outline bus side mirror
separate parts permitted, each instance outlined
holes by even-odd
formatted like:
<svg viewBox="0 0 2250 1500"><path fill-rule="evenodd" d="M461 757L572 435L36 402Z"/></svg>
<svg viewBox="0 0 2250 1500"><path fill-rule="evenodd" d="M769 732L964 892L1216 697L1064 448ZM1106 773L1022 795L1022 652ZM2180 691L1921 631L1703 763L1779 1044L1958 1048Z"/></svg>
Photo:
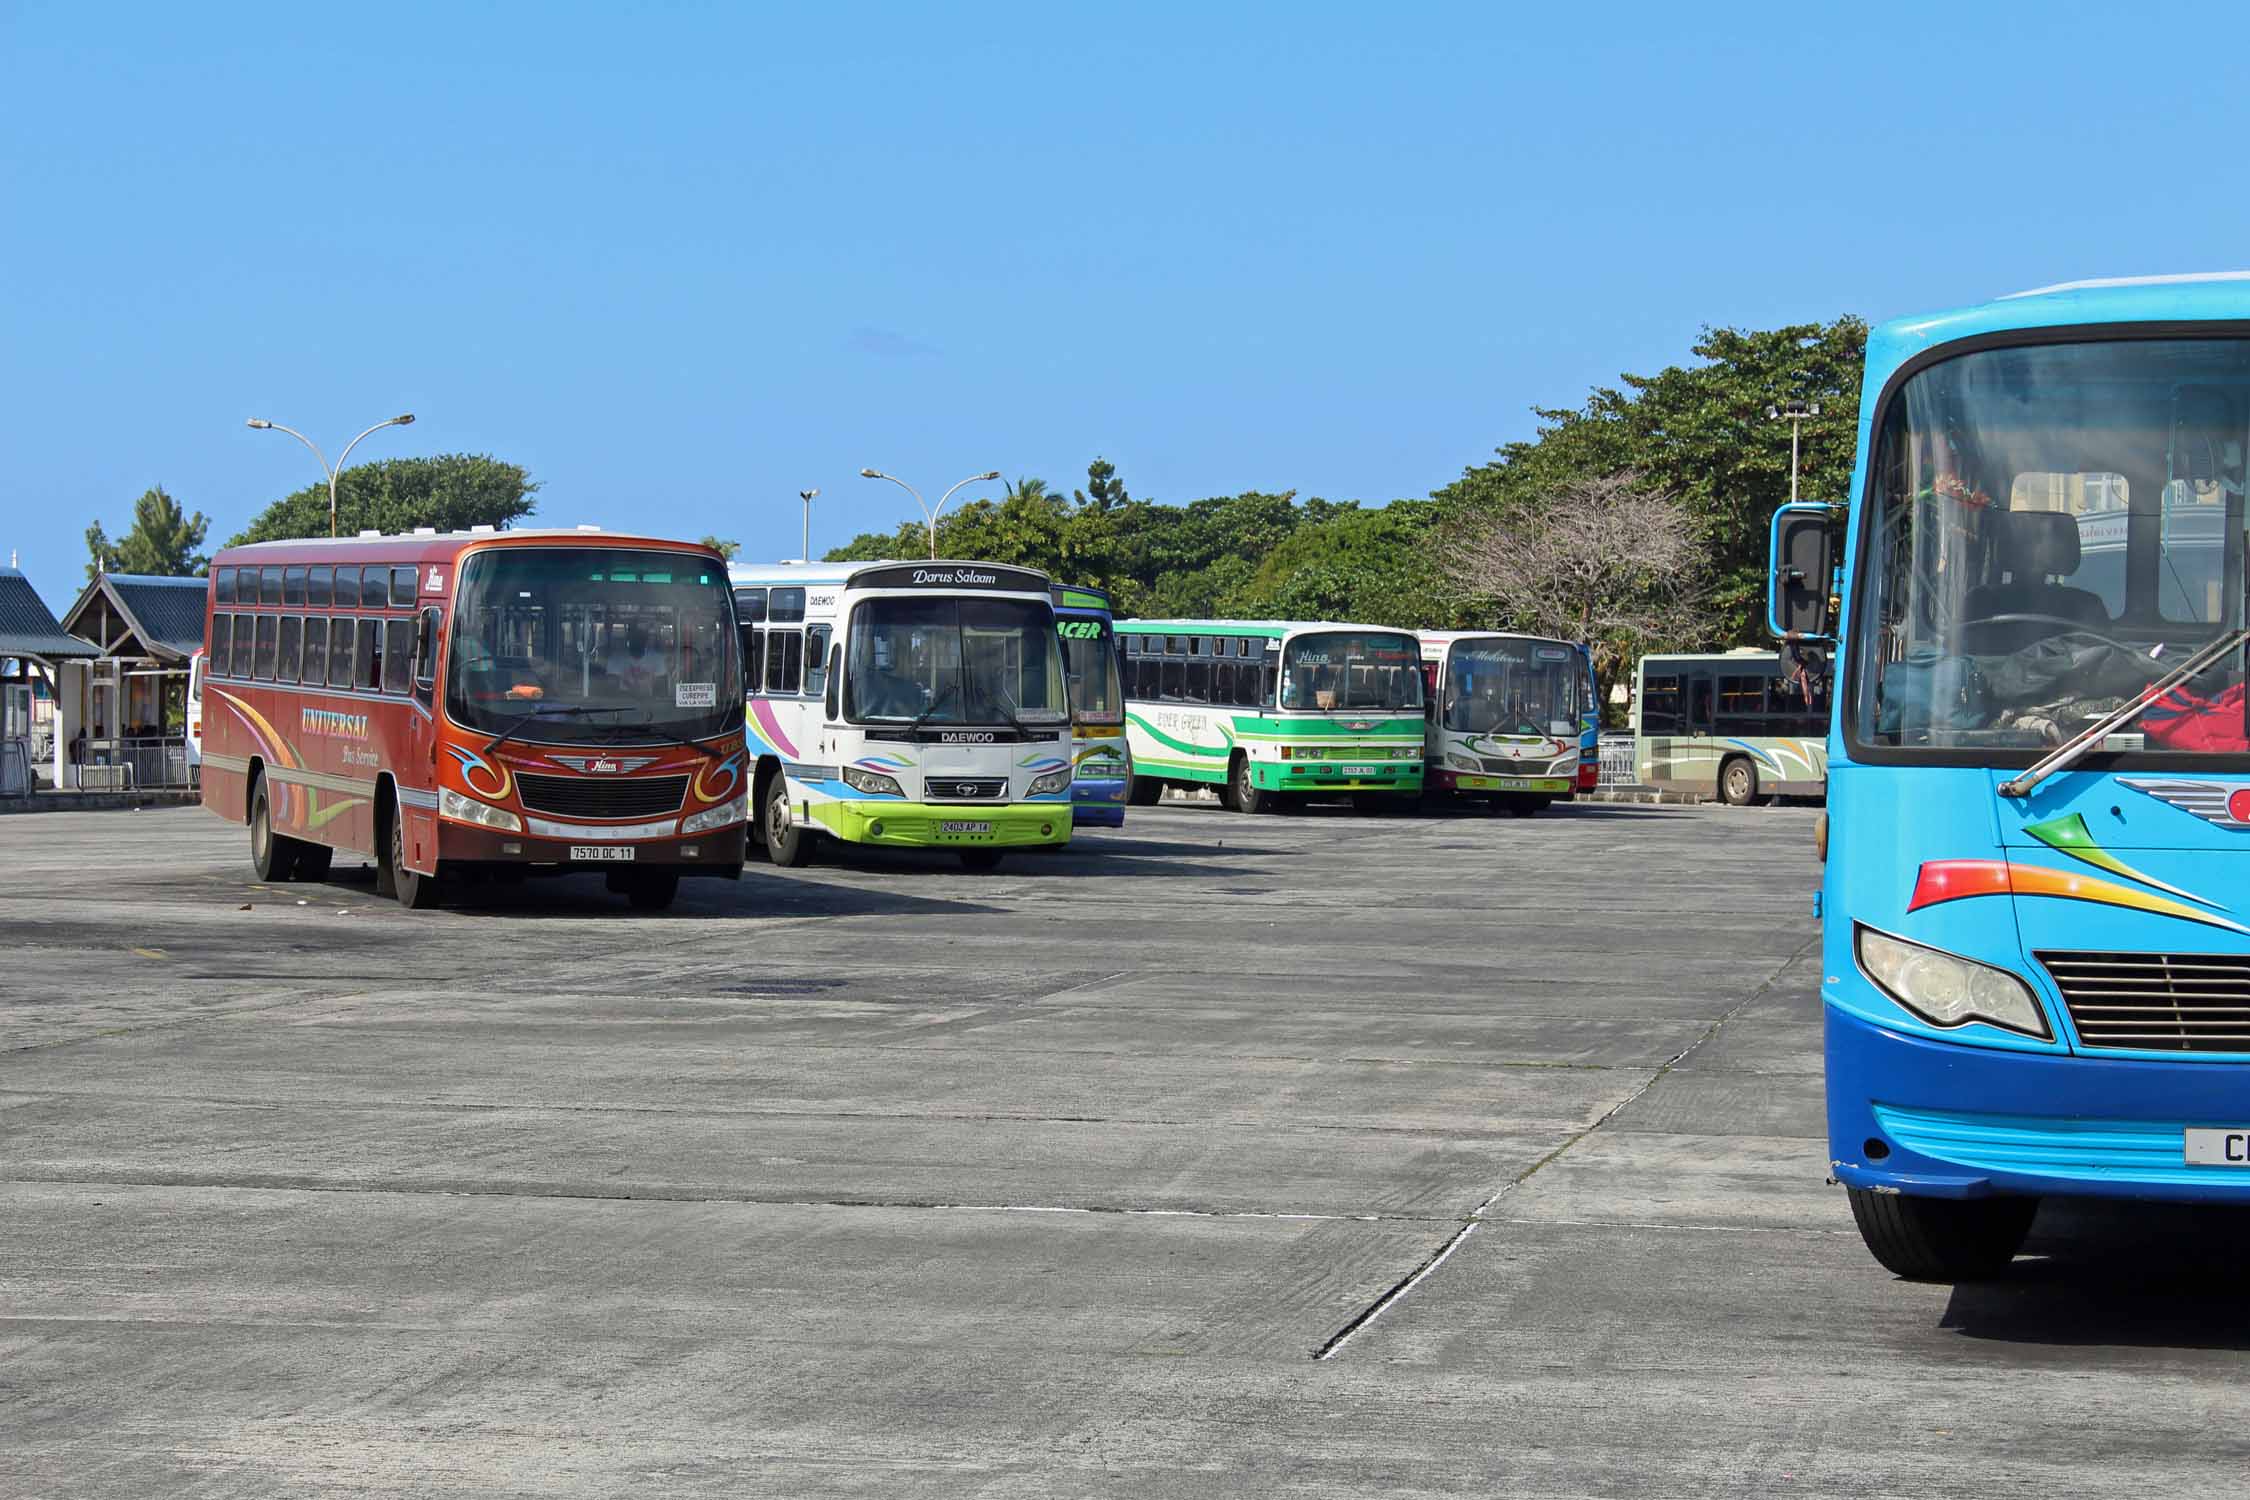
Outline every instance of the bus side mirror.
<svg viewBox="0 0 2250 1500"><path fill-rule="evenodd" d="M1781 507L1772 518L1769 548L1769 628L1775 636L1826 639L1830 637L1829 601L1835 568L1834 531L1830 507L1820 503L1798 503Z"/></svg>

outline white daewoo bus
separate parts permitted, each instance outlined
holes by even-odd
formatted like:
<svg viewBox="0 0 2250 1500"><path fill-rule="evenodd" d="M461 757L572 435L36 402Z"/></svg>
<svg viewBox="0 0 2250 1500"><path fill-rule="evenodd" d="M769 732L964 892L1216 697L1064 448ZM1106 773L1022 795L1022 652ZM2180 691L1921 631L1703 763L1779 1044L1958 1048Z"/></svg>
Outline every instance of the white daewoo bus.
<svg viewBox="0 0 2250 1500"><path fill-rule="evenodd" d="M743 651L749 750L755 759L752 831L776 865L801 865L822 836L855 843L953 849L970 869L991 869L1010 848L1061 846L1072 834L1071 713L1048 576L1029 569L954 561L739 565L730 570Z"/></svg>

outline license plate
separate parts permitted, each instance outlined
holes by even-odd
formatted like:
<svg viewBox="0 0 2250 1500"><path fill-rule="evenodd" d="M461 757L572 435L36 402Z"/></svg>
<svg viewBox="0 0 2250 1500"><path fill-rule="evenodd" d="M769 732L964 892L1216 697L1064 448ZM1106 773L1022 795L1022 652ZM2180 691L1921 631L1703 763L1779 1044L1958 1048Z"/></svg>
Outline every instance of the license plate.
<svg viewBox="0 0 2250 1500"><path fill-rule="evenodd" d="M573 861L612 862L632 862L635 857L635 848L630 845L606 845L575 845L570 847L569 858Z"/></svg>
<svg viewBox="0 0 2250 1500"><path fill-rule="evenodd" d="M1380 768L1370 765L1346 765L1340 768L1342 774L1352 777L1370 777L1380 774Z"/></svg>
<svg viewBox="0 0 2250 1500"><path fill-rule="evenodd" d="M2184 1157L2186 1164L2250 1169L2250 1129L2187 1128L2184 1133Z"/></svg>
<svg viewBox="0 0 2250 1500"><path fill-rule="evenodd" d="M1559 791L1565 789L1562 782L1549 779L1512 777L1493 778L1493 784L1497 789L1520 791Z"/></svg>
<svg viewBox="0 0 2250 1500"><path fill-rule="evenodd" d="M945 834L989 834L994 826L988 821L940 821L939 832Z"/></svg>

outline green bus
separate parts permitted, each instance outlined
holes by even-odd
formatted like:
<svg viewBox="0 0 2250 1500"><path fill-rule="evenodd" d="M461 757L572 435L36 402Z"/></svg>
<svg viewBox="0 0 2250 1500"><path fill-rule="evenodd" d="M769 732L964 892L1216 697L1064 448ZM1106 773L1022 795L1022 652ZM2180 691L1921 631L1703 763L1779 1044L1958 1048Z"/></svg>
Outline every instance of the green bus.
<svg viewBox="0 0 2250 1500"><path fill-rule="evenodd" d="M1419 641L1411 631L1350 623L1173 619L1117 621L1133 778L1130 798L1137 805L1153 805L1167 787L1213 786L1227 807L1246 814L1273 810L1292 801L1347 797L1364 810L1413 805L1420 797L1423 777L1424 695Z"/></svg>

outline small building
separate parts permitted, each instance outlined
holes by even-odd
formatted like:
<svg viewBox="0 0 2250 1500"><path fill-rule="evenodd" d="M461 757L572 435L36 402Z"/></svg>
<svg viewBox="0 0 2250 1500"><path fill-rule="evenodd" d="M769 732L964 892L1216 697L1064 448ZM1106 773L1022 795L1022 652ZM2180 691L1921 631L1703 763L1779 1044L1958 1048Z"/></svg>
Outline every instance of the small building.
<svg viewBox="0 0 2250 1500"><path fill-rule="evenodd" d="M58 690L56 785L66 785L67 746L82 726L87 730L84 766L75 782L135 788L184 787L192 782L187 730L191 658L204 645L206 584L205 579L105 573L96 577L62 616L61 629L93 645L93 658L65 668Z"/></svg>
<svg viewBox="0 0 2250 1500"><path fill-rule="evenodd" d="M34 767L55 757L56 749L67 744L67 736L50 731L46 742L35 736L34 701L42 698L51 704L59 702L65 667L82 666L100 654L95 646L66 632L19 568L0 568L0 794L23 795L36 787ZM61 759L55 759L54 784L62 785Z"/></svg>

